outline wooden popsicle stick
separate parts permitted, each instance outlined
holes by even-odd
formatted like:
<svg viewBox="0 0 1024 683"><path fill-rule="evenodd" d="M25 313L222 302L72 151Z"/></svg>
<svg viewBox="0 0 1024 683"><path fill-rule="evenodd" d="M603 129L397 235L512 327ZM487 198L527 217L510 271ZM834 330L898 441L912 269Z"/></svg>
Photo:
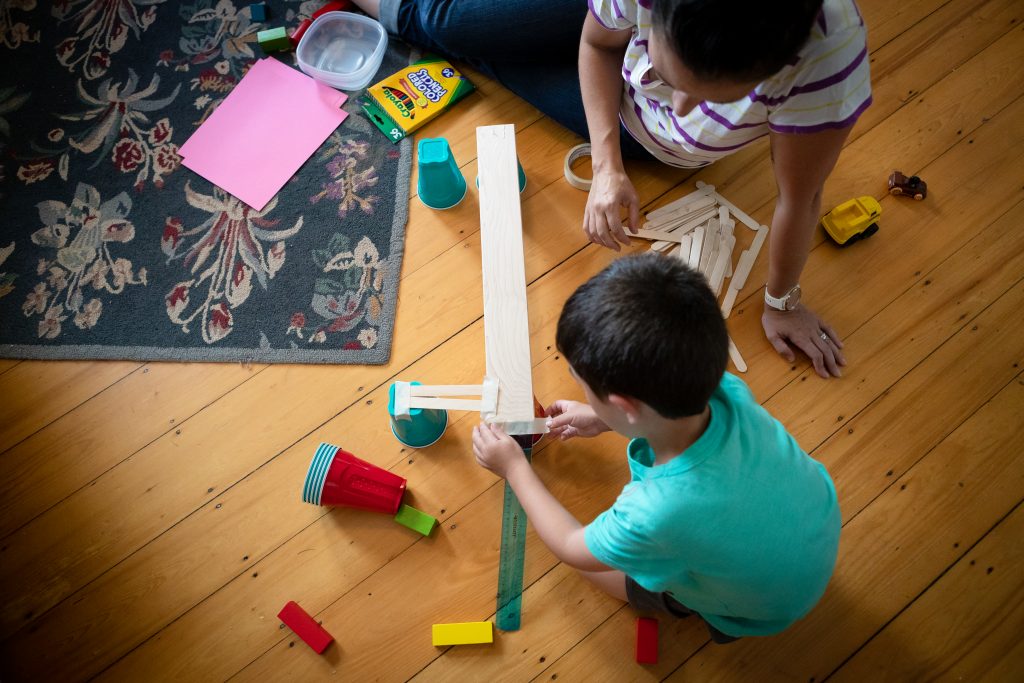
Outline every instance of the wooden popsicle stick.
<svg viewBox="0 0 1024 683"><path fill-rule="evenodd" d="M689 267L696 270L699 269L699 261L706 229L703 227L698 227L693 231L692 238L691 248L688 259L688 263Z"/></svg>
<svg viewBox="0 0 1024 683"><path fill-rule="evenodd" d="M481 396L483 391L483 385L412 385L410 388L410 396L415 397L467 396Z"/></svg>
<svg viewBox="0 0 1024 683"><path fill-rule="evenodd" d="M730 286L722 305L722 311L723 317L728 318L740 291L744 286L768 233L768 227L761 226L750 247L742 253L737 263L735 272L730 282Z"/></svg>
<svg viewBox="0 0 1024 683"><path fill-rule="evenodd" d="M473 411L477 412L481 411L482 401L476 400L449 398L413 397L410 400L410 407L416 409L437 409L454 410Z"/></svg>
<svg viewBox="0 0 1024 683"><path fill-rule="evenodd" d="M761 226L748 215L718 193L714 190L714 186L709 185L699 180L696 183L698 188L706 190L710 189L710 193L716 200L720 204L728 208L729 212L733 215L753 231L757 231Z"/></svg>
<svg viewBox="0 0 1024 683"><path fill-rule="evenodd" d="M671 231L682 228L684 226L705 221L716 214L716 209L712 206L699 211L661 222L647 222L642 227L656 230Z"/></svg>
<svg viewBox="0 0 1024 683"><path fill-rule="evenodd" d="M729 341L729 356L736 368L741 373L746 373L748 368L738 349L730 336Z"/></svg>
<svg viewBox="0 0 1024 683"><path fill-rule="evenodd" d="M731 261L732 254L735 244L735 237L726 234L721 237L718 252L711 276L709 280L712 290L716 298L720 295L726 272Z"/></svg>
<svg viewBox="0 0 1024 683"><path fill-rule="evenodd" d="M705 197L709 197L714 190L714 186L706 185L705 188L699 188L690 193L663 206L651 211L646 214L648 219L655 219L663 216L677 209L698 201Z"/></svg>
<svg viewBox="0 0 1024 683"><path fill-rule="evenodd" d="M706 277L710 277L710 270L714 267L715 259L718 250L720 238L720 233L718 219L714 218L709 221L701 253L699 270L704 273Z"/></svg>
<svg viewBox="0 0 1024 683"><path fill-rule="evenodd" d="M648 240L657 240L665 242L667 245L678 244L686 234L674 234L663 231L641 229L634 233L627 231L627 235L630 237Z"/></svg>
<svg viewBox="0 0 1024 683"><path fill-rule="evenodd" d="M647 222L657 225L670 222L679 219L687 219L687 217L717 206L715 200L711 197L704 196L699 198L697 202L680 207L668 212L654 216L647 214Z"/></svg>
<svg viewBox="0 0 1024 683"><path fill-rule="evenodd" d="M685 263L688 263L690 253L692 245L692 235L688 233L688 234L682 236L677 253L678 258Z"/></svg>
<svg viewBox="0 0 1024 683"><path fill-rule="evenodd" d="M676 227L669 230L663 230L666 232L676 234L682 234L691 231L699 225L705 224L714 214L714 210L710 210L707 212L699 215L690 221L677 225ZM665 245L654 245L654 247L659 249Z"/></svg>

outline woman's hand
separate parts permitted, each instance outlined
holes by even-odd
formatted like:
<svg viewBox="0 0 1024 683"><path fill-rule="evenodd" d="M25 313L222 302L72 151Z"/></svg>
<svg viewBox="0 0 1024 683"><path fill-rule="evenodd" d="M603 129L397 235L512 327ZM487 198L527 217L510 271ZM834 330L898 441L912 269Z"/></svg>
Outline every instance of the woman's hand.
<svg viewBox="0 0 1024 683"><path fill-rule="evenodd" d="M780 311L766 306L762 318L763 327L769 340L777 352L790 363L795 360L794 346L804 352L810 359L818 375L826 379L832 376L841 377L841 368L847 364L841 351L843 343L832 327L822 320L811 310L801 304L791 311Z"/></svg>
<svg viewBox="0 0 1024 683"><path fill-rule="evenodd" d="M613 170L599 171L595 169L594 175L584 215L583 230L591 242L605 246L617 251L621 249L620 244L629 245L630 241L622 225L621 208L626 208L629 216L628 222L631 229L635 230L640 227L640 208L638 194L623 170Z"/></svg>
<svg viewBox="0 0 1024 683"><path fill-rule="evenodd" d="M514 439L503 431L499 426L482 422L474 427L472 438L473 450L478 464L496 474L502 478L507 479L510 471L516 466L522 464L530 466L522 449Z"/></svg>
<svg viewBox="0 0 1024 683"><path fill-rule="evenodd" d="M595 413L591 405L569 400L558 400L548 407L546 412L549 417L548 425L552 435L557 437L563 441L576 437L592 437L610 429Z"/></svg>

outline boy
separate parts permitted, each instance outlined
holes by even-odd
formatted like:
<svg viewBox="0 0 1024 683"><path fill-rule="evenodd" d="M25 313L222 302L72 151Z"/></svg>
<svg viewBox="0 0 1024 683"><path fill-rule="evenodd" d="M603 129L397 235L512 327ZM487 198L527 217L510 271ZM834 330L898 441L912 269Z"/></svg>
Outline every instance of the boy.
<svg viewBox="0 0 1024 683"><path fill-rule="evenodd" d="M807 613L823 594L835 563L841 519L833 485L824 467L804 453L779 422L758 405L742 380L725 373L728 337L716 300L702 276L675 259L649 254L619 259L580 287L566 302L557 327L557 344L589 404L559 400L548 409L551 431L562 439L589 437L610 429L631 438L627 451L632 477L612 506L584 527L547 491L514 440L495 426L482 424L473 429L474 452L479 463L509 481L538 534L554 554L610 594L643 611L659 611L679 617L698 614L717 643L780 632Z"/></svg>

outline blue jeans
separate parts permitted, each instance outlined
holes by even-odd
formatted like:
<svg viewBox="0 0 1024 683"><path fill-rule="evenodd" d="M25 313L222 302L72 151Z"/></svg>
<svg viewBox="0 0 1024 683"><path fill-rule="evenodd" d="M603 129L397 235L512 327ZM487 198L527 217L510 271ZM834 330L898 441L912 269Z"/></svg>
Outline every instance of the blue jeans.
<svg viewBox="0 0 1024 683"><path fill-rule="evenodd" d="M577 61L583 22L588 11L587 0L380 0L380 21L389 32L426 50L466 63L493 78L546 115L585 139L589 137L580 88ZM620 124L620 142L624 158L649 159L653 158Z"/></svg>

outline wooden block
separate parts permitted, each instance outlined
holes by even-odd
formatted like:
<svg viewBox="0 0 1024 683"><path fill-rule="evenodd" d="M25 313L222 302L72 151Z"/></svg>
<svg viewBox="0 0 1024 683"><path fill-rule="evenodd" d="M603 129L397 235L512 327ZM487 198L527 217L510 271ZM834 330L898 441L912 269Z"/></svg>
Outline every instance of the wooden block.
<svg viewBox="0 0 1024 683"><path fill-rule="evenodd" d="M294 601L289 601L277 615L280 620L294 632L316 652L320 655L333 640L332 636Z"/></svg>
<svg viewBox="0 0 1024 683"><path fill-rule="evenodd" d="M641 617L636 620L636 642L635 655L637 663L649 664L653 664L657 663L658 657L658 620L653 618Z"/></svg>
<svg viewBox="0 0 1024 683"><path fill-rule="evenodd" d="M481 252L483 279L484 324L486 376L496 378L499 384L498 400L493 420L500 422L525 421L534 419L529 329L528 324L522 224L514 125L496 125L477 127Z"/></svg>
<svg viewBox="0 0 1024 683"><path fill-rule="evenodd" d="M435 647L457 645L493 643L493 624L489 622L466 622L464 623L434 624L432 628L432 642Z"/></svg>
<svg viewBox="0 0 1024 683"><path fill-rule="evenodd" d="M394 518L396 522L416 531L425 536L429 536L438 523L437 519L408 505L402 504Z"/></svg>
<svg viewBox="0 0 1024 683"><path fill-rule="evenodd" d="M250 11L250 17L253 22L262 22L266 20L267 16L267 9L265 3L259 2L261 3L253 3L249 5Z"/></svg>
<svg viewBox="0 0 1024 683"><path fill-rule="evenodd" d="M264 53L286 51L292 49L292 44L284 27L278 27L257 32L257 39Z"/></svg>

